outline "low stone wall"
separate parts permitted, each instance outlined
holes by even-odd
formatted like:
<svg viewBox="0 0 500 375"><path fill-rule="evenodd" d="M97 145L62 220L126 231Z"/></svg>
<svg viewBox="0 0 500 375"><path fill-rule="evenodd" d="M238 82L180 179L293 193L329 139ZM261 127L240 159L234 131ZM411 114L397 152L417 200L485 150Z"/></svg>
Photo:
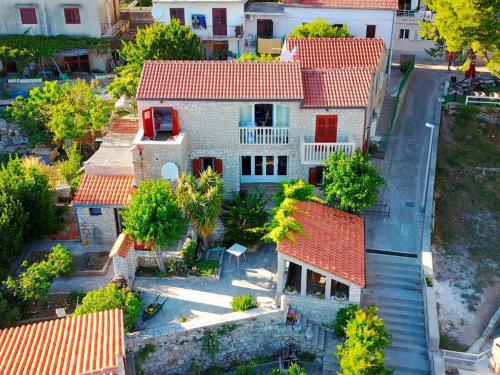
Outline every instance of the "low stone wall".
<svg viewBox="0 0 500 375"><path fill-rule="evenodd" d="M337 301L333 298L328 299L320 299L312 296L290 295L284 294L282 298L281 304L289 305L298 311L307 315L308 319L318 324L331 323L335 317L339 309L348 305L348 301Z"/></svg>
<svg viewBox="0 0 500 375"><path fill-rule="evenodd" d="M193 362L201 369L206 369L214 365L229 368L239 363L258 357L278 353L283 342L293 338L298 344L301 350L314 352L314 348L307 342L303 334L292 331L292 327L286 325L286 310L268 310L259 308L250 311L226 314L215 317L212 322L192 320L180 325L171 325L159 328L128 334L126 338L127 351L137 355L146 347L154 347L154 351L150 354L139 364L144 374L189 374ZM203 348L203 340L205 329L218 333L219 349L215 357L215 364Z"/></svg>

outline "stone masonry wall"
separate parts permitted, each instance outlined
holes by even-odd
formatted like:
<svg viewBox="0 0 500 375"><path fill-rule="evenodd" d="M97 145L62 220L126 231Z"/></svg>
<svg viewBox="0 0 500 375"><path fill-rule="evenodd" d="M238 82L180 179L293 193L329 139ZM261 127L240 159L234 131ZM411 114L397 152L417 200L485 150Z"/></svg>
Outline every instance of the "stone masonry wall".
<svg viewBox="0 0 500 375"><path fill-rule="evenodd" d="M114 208L101 208L102 215L92 216L90 213L89 207L75 207L76 210L81 240L86 240L90 243L94 243L98 242L105 243L114 243L118 235L117 232L114 212Z"/></svg>
<svg viewBox="0 0 500 375"><path fill-rule="evenodd" d="M312 296L290 295L284 294L282 301L286 304L291 306L298 311L307 315L308 319L318 324L331 323L335 317L339 309L348 305L348 301L337 301L333 298L327 299L320 299Z"/></svg>
<svg viewBox="0 0 500 375"><path fill-rule="evenodd" d="M215 359L215 365L227 367L258 357L272 354L278 352L283 342L292 338L298 343L301 350L314 352L315 350L302 334L292 331L292 327L285 324L287 311L256 309L247 312L231 313L216 317L213 322L198 322L194 320L183 324L183 327L171 326L133 333L126 336L126 346L128 352L138 353L147 345L153 345L156 350L141 363L143 374L188 374L193 359L200 368L205 369L212 366L212 361L210 357L202 348L204 330L208 329L213 331L222 330L229 331L219 337L220 347ZM321 355L324 353L315 353Z"/></svg>

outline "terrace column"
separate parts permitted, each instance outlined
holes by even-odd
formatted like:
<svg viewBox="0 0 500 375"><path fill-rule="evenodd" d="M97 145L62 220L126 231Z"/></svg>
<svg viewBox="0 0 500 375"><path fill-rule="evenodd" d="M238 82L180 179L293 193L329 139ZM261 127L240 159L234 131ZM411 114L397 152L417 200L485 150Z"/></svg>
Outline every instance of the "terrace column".
<svg viewBox="0 0 500 375"><path fill-rule="evenodd" d="M349 287L349 303L355 304L359 305L361 301L361 287L351 284Z"/></svg>
<svg viewBox="0 0 500 375"><path fill-rule="evenodd" d="M284 289L286 280L285 281L286 264L286 260L280 252L278 252L277 255L277 274L278 278L277 282L276 291L278 295L282 294Z"/></svg>
<svg viewBox="0 0 500 375"><path fill-rule="evenodd" d="M325 299L327 299L331 298L331 292L332 278L328 276L326 276L325 293Z"/></svg>
<svg viewBox="0 0 500 375"><path fill-rule="evenodd" d="M308 270L305 264L301 264L301 294L302 296L306 296L307 292L307 272Z"/></svg>

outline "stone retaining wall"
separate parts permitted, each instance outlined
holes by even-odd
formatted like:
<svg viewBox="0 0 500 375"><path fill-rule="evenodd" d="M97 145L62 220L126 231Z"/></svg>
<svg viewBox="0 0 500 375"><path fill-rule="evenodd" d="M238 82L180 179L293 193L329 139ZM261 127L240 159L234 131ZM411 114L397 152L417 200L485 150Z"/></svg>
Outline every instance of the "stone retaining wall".
<svg viewBox="0 0 500 375"><path fill-rule="evenodd" d="M333 298L328 299L321 299L311 296L291 295L283 294L281 305L289 305L301 313L307 314L308 319L318 324L331 323L335 317L339 309L348 305L349 301L338 301Z"/></svg>

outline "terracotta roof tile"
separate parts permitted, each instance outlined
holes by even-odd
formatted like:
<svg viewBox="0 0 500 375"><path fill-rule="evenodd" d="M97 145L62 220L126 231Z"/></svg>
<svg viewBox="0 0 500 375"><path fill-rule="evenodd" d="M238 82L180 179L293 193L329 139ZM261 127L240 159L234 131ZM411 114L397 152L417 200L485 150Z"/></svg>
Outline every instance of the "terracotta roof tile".
<svg viewBox="0 0 500 375"><path fill-rule="evenodd" d="M291 5L295 5L299 6L303 5L307 6L328 7L332 8L355 9L382 9L395 10L399 9L398 0L284 0L284 4L288 6Z"/></svg>
<svg viewBox="0 0 500 375"><path fill-rule="evenodd" d="M0 374L19 375L44 375L103 374L116 374L118 370L118 356L125 356L125 351L122 310L108 310L108 311L48 321L6 329L0 331Z"/></svg>
<svg viewBox="0 0 500 375"><path fill-rule="evenodd" d="M362 218L335 209L319 203L311 202L300 202L296 205L297 210L292 213L293 217L302 224L303 235L295 234L295 240L286 239L278 244L277 251L295 258L308 264L345 279L363 287L365 286L365 256L364 223Z"/></svg>
<svg viewBox="0 0 500 375"><path fill-rule="evenodd" d="M301 77L300 65L294 62L265 62L209 61L146 61L142 73L137 95L137 99L284 99L299 100L303 99L303 91Z"/></svg>
<svg viewBox="0 0 500 375"><path fill-rule="evenodd" d="M309 69L369 69L376 70L384 48L384 39L368 38L287 38L285 48L290 51L297 47L297 53L296 58L300 63L302 68Z"/></svg>
<svg viewBox="0 0 500 375"><path fill-rule="evenodd" d="M126 258L128 254L130 249L134 246L134 240L129 236L124 233L121 233L118 237L113 246L110 252L109 257L111 258L115 256L119 256L123 258Z"/></svg>
<svg viewBox="0 0 500 375"><path fill-rule="evenodd" d="M367 106L370 92L370 88L372 80L372 72L367 70L351 70L344 69L340 70L306 70L303 72L304 92L304 106L309 107L363 107Z"/></svg>
<svg viewBox="0 0 500 375"><path fill-rule="evenodd" d="M125 134L137 133L139 126L139 122L137 118L133 119L129 118L119 117L121 118L116 118L112 121L110 129L112 133Z"/></svg>
<svg viewBox="0 0 500 375"><path fill-rule="evenodd" d="M97 175L84 174L75 194L73 201L73 205L85 205L89 204L100 205L114 205L118 206L125 205L131 202L131 194L133 191L134 176L119 176Z"/></svg>

